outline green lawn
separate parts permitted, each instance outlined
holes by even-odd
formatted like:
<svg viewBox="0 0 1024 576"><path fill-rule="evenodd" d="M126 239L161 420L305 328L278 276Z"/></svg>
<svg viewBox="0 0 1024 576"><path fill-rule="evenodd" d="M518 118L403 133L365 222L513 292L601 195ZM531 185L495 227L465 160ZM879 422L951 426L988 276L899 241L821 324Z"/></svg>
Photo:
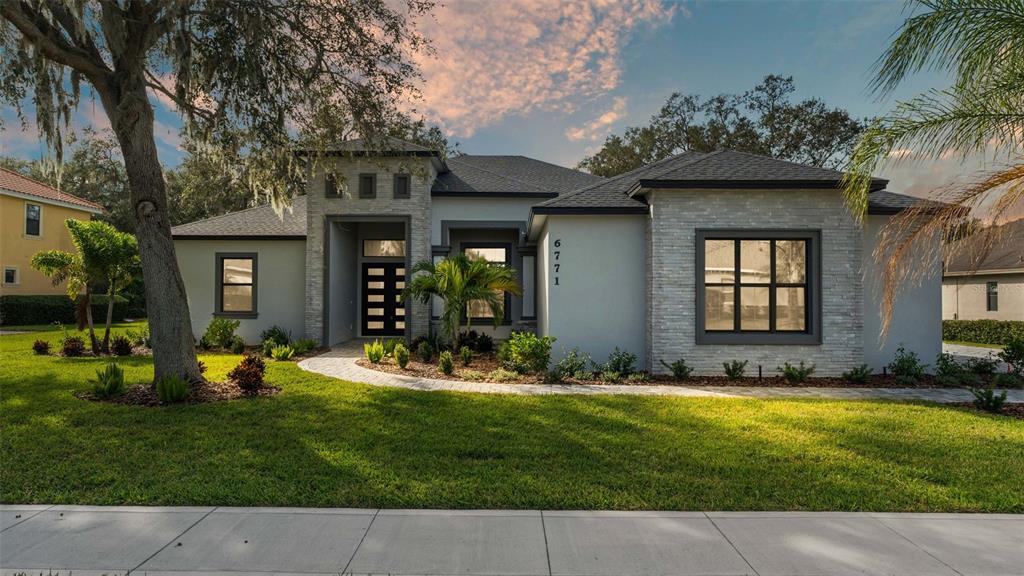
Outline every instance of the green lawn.
<svg viewBox="0 0 1024 576"><path fill-rule="evenodd" d="M593 509L772 510L981 511L1024 512L1024 422L931 405L867 402L619 397L522 397L418 392L365 386L304 373L291 363L268 363L268 380L284 390L275 397L193 406L145 408L87 402L74 397L104 360L32 356L30 345L35 338L48 338L56 348L60 333L50 332L0 337L0 501L7 503L161 504ZM151 377L151 363L144 358L123 360L129 380L140 383ZM238 357L204 355L212 378L223 378Z"/></svg>

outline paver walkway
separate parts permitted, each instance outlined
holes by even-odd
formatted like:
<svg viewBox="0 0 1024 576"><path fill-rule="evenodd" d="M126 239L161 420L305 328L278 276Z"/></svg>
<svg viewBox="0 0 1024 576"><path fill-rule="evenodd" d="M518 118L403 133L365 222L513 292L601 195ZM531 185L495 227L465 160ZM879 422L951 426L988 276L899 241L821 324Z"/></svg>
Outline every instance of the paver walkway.
<svg viewBox="0 0 1024 576"><path fill-rule="evenodd" d="M942 351L952 355L958 362L965 362L971 358L986 358L998 361L998 370L1005 371L1007 368L1006 364L999 360L997 356L1001 349L945 343L942 344Z"/></svg>
<svg viewBox="0 0 1024 576"><path fill-rule="evenodd" d="M967 514L888 514L880 513L484 511L174 507L169 508L2 505L0 509L0 573L123 574L275 574L650 575L654 574L779 575L998 575L1020 574L1024 561L1024 516Z"/></svg>
<svg viewBox="0 0 1024 576"><path fill-rule="evenodd" d="M303 360L297 365L304 370L344 380L374 385L425 391L447 391L531 395L559 394L563 395L624 394L663 396L704 397L805 398L917 400L940 402L960 402L974 399L968 391L959 389L881 388L824 388L814 387L792 388L748 387L735 386L697 387L654 385L576 385L508 384L454 381L403 376L364 368L355 363L362 355L361 342L348 342L322 355ZM1024 390L1008 390L1008 402L1024 402Z"/></svg>

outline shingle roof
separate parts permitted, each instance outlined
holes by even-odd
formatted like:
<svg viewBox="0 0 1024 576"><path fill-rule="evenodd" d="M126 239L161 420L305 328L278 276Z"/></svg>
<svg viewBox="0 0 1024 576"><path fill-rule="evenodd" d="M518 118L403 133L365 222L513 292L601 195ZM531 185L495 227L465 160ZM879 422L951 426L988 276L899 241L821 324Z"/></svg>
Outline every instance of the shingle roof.
<svg viewBox="0 0 1024 576"><path fill-rule="evenodd" d="M271 205L262 205L223 215L172 227L172 236L176 238L235 237L267 238L274 237L293 237L300 240L306 236L306 196L298 196L292 200L291 210L287 209L279 216Z"/></svg>
<svg viewBox="0 0 1024 576"><path fill-rule="evenodd" d="M61 203L74 205L93 212L100 212L104 210L101 205L60 191L48 185L42 183L11 170L0 168L0 189Z"/></svg>
<svg viewBox="0 0 1024 576"><path fill-rule="evenodd" d="M892 192L885 190L881 190L872 192L868 195L868 208L870 214L894 214L911 207L919 205L933 205L938 206L941 204L933 201L916 197Z"/></svg>
<svg viewBox="0 0 1024 576"><path fill-rule="evenodd" d="M437 151L415 143L391 137L383 137L372 140L360 138L344 141L327 147L326 152L340 152L357 154L370 152L376 154L411 154L440 156ZM308 150L299 149L299 153L308 152Z"/></svg>
<svg viewBox="0 0 1024 576"><path fill-rule="evenodd" d="M950 259L946 264L945 273L963 273L984 270L1015 270L1024 269L1024 220L1017 220L988 231L992 234L996 234L995 243L985 254L984 243L979 237L969 237L961 241L961 246L956 249Z"/></svg>
<svg viewBox="0 0 1024 576"><path fill-rule="evenodd" d="M478 155L461 155L447 159L448 172L439 174L432 187L432 194L440 194L513 193L560 194L602 181L601 177L522 156Z"/></svg>

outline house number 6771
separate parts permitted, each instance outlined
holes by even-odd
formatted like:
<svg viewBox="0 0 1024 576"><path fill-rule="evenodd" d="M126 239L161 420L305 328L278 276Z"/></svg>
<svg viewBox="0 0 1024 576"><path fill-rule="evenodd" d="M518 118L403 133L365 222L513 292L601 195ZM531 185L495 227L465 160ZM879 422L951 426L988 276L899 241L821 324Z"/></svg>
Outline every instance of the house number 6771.
<svg viewBox="0 0 1024 576"><path fill-rule="evenodd" d="M553 250L554 283L555 287L559 285L559 274L561 265L560 260L562 240L559 238L554 240L553 245L556 250Z"/></svg>

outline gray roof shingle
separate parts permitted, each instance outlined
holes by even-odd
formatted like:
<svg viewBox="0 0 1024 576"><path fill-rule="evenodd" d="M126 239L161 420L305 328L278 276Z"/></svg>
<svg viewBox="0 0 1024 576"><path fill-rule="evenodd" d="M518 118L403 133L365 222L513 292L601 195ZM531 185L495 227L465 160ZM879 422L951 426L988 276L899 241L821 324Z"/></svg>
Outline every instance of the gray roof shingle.
<svg viewBox="0 0 1024 576"><path fill-rule="evenodd" d="M967 273L983 270L987 271L1004 270L1024 270L1024 219L1017 220L988 230L984 233L993 235L986 238L979 236L965 238L955 250L945 267L945 273ZM986 253L984 248L986 243L991 243L994 239L994 243Z"/></svg>
<svg viewBox="0 0 1024 576"><path fill-rule="evenodd" d="M446 159L449 172L439 174L432 187L432 193L436 194L519 193L548 194L553 195L567 192L602 181L601 177L522 156L462 155Z"/></svg>
<svg viewBox="0 0 1024 576"><path fill-rule="evenodd" d="M237 237L246 238L293 237L298 240L306 237L306 196L299 196L294 198L290 209L285 209L279 217L271 205L262 205L173 227L171 233L174 238Z"/></svg>

